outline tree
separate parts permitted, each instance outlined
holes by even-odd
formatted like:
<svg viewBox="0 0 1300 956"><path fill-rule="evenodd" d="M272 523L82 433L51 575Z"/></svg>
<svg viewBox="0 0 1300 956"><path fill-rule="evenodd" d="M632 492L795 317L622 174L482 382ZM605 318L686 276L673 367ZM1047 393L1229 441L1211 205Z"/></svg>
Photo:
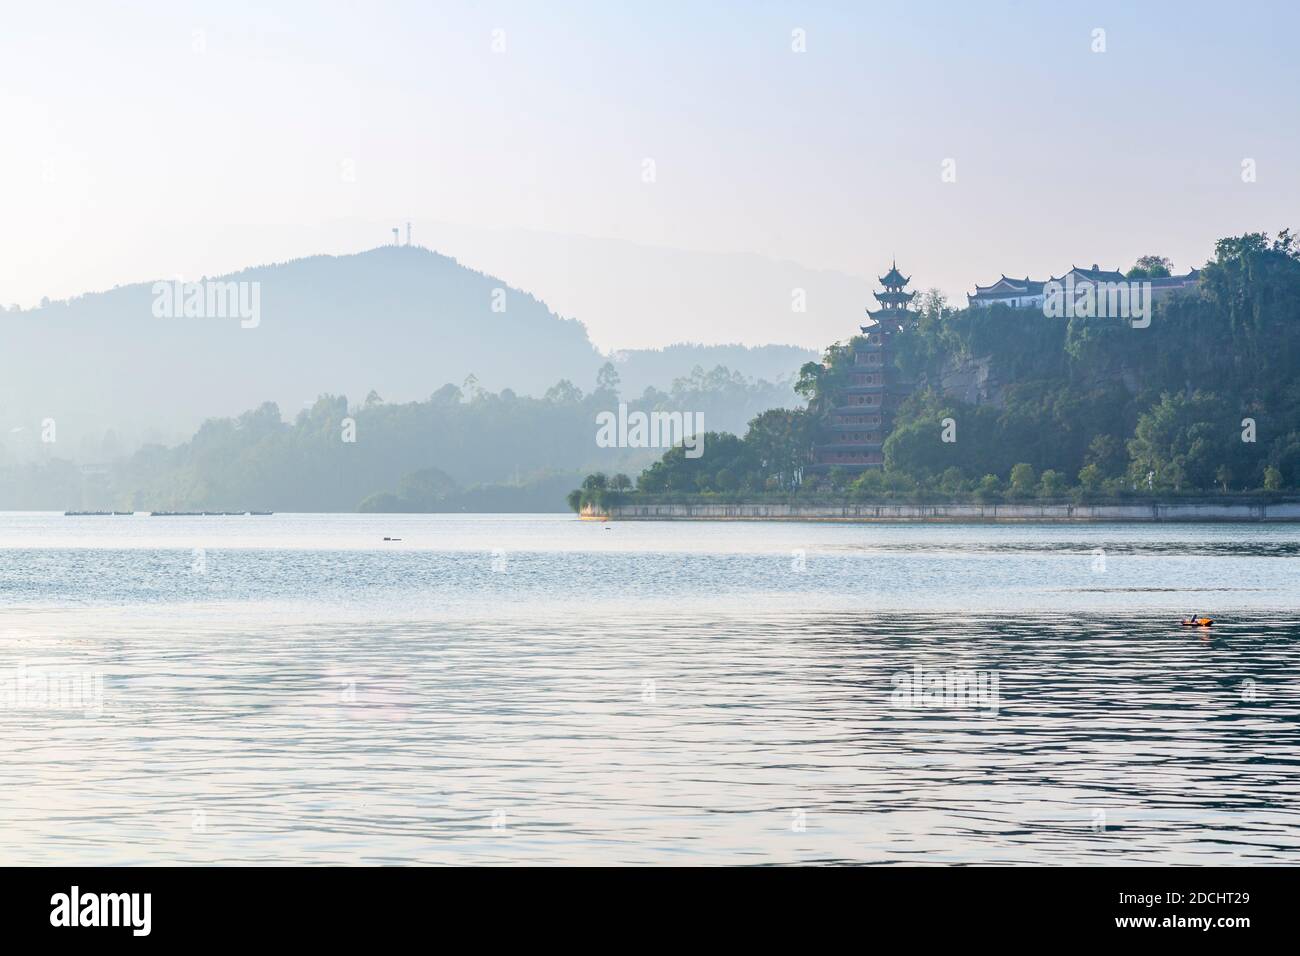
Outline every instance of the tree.
<svg viewBox="0 0 1300 956"><path fill-rule="evenodd" d="M809 413L803 410L771 409L751 420L744 441L762 477L775 477L780 487L789 490L796 488L802 480L804 468L810 459L812 448L812 423Z"/></svg>
<svg viewBox="0 0 1300 956"><path fill-rule="evenodd" d="M1079 471L1078 476L1079 484L1084 491L1090 493L1095 493L1101 487L1104 477L1100 468L1095 464L1089 464Z"/></svg>
<svg viewBox="0 0 1300 956"><path fill-rule="evenodd" d="M1045 498L1057 498L1064 494L1067 488L1067 483L1064 476L1055 470L1049 469L1042 473L1039 482L1039 496Z"/></svg>
<svg viewBox="0 0 1300 956"><path fill-rule="evenodd" d="M1128 456L1125 448L1120 439L1110 434L1099 434L1092 437L1085 460L1096 467L1102 478L1113 477L1122 473L1128 462Z"/></svg>
<svg viewBox="0 0 1300 956"><path fill-rule="evenodd" d="M1195 391L1191 397L1165 392L1159 402L1139 417L1133 438L1128 443L1131 460L1130 476L1141 485L1145 485L1148 474L1153 474L1153 487L1180 490L1185 484L1195 489L1206 489L1223 481L1217 473L1219 467L1228 468L1231 475L1234 458L1243 460L1248 453L1241 449L1251 447L1239 441L1239 432L1233 429L1236 417L1225 412L1222 402L1214 395Z"/></svg>
<svg viewBox="0 0 1300 956"><path fill-rule="evenodd" d="M463 398L463 394L460 388L454 384L448 383L433 393L430 399L431 403L438 405L446 405L459 404Z"/></svg>
<svg viewBox="0 0 1300 956"><path fill-rule="evenodd" d="M1142 255L1125 276L1132 279L1166 277L1171 276L1173 264L1171 260L1166 257L1155 255Z"/></svg>
<svg viewBox="0 0 1300 956"><path fill-rule="evenodd" d="M1013 466L1010 473L1010 491L1017 496L1026 496L1032 493L1036 480L1036 474L1032 464L1022 462Z"/></svg>
<svg viewBox="0 0 1300 956"><path fill-rule="evenodd" d="M567 502L569 506L574 513L580 513L582 505L583 493L582 489L575 489L567 495Z"/></svg>
<svg viewBox="0 0 1300 956"><path fill-rule="evenodd" d="M596 381L597 391L612 393L617 395L621 380L619 375L613 363L607 361L598 371Z"/></svg>
<svg viewBox="0 0 1300 956"><path fill-rule="evenodd" d="M801 366L793 387L795 392L810 402L817 395L819 382L825 370L821 363L810 361Z"/></svg>
<svg viewBox="0 0 1300 956"><path fill-rule="evenodd" d="M576 404L582 401L583 393L573 383L566 379L562 379L546 391L543 399L548 403L561 405L570 404Z"/></svg>
<svg viewBox="0 0 1300 956"><path fill-rule="evenodd" d="M623 473L619 473L614 475L609 484L611 489L618 492L624 492L630 489L633 484L629 476Z"/></svg>
<svg viewBox="0 0 1300 956"><path fill-rule="evenodd" d="M1232 478L1232 469L1226 464L1220 464L1216 470L1215 475L1215 480L1221 487L1225 495L1229 490L1228 485Z"/></svg>
<svg viewBox="0 0 1300 956"><path fill-rule="evenodd" d="M1269 466L1265 469L1264 484L1265 491L1279 491L1282 486L1282 474L1280 470L1273 466Z"/></svg>
<svg viewBox="0 0 1300 956"><path fill-rule="evenodd" d="M987 474L980 481L976 491L976 497L982 501L997 501L1001 496L1002 485L1000 479L995 475L991 474Z"/></svg>
<svg viewBox="0 0 1300 956"><path fill-rule="evenodd" d="M409 507L411 511L430 511L440 501L456 490L457 484L449 475L437 468L425 468L405 475L399 482L398 495Z"/></svg>
<svg viewBox="0 0 1300 956"><path fill-rule="evenodd" d="M885 480L883 471L879 469L867 469L850 486L850 491L856 496L866 498L876 497L882 494L885 489Z"/></svg>

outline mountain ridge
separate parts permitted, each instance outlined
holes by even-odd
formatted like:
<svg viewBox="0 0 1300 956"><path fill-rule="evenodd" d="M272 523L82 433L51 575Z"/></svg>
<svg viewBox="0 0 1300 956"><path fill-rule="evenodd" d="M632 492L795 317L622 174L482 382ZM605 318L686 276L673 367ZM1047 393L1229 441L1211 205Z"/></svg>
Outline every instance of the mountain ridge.
<svg viewBox="0 0 1300 956"><path fill-rule="evenodd" d="M0 343L5 359L0 384L0 421L10 445L23 445L47 419L56 422L61 454L96 455L82 446L112 439L115 447L181 440L208 418L227 416L273 399L290 414L325 393L362 397L375 389L390 401L422 401L446 383L460 384L471 376L484 388L540 395L562 378L588 388L607 358L592 343L583 322L559 315L534 294L423 246L389 245L342 255L321 254L252 266L197 281L201 284L257 283L257 322L231 317L159 317L159 295L169 297L173 279L137 282L0 314ZM696 365L718 365L711 353L730 354L732 370L752 375L745 367L779 368L786 359L761 348L670 346L666 358L662 349L619 352L619 368L632 388L665 387ZM789 348L789 359L804 359L797 347ZM788 376L801 362L789 361Z"/></svg>

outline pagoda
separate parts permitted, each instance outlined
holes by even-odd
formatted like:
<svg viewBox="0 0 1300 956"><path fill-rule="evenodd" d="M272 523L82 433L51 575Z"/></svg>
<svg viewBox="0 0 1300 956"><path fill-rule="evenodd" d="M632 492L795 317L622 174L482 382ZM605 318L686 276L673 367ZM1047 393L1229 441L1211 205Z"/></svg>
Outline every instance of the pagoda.
<svg viewBox="0 0 1300 956"><path fill-rule="evenodd" d="M860 327L862 334L852 339L853 361L847 377L848 384L828 396L827 421L822 430L823 442L814 447L814 463L808 470L817 474L837 467L852 473L883 467L883 444L892 429L894 412L911 390L911 384L903 381L893 362L893 341L895 336L917 317L909 306L916 293L904 291L911 279L901 274L894 263L888 273L878 279L885 291L873 293L881 308L866 311L871 323Z"/></svg>

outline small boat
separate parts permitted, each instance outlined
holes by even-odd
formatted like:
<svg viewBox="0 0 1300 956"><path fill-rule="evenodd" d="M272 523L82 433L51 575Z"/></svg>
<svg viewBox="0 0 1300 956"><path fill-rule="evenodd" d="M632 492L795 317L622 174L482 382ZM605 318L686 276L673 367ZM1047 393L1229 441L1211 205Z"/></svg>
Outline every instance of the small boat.
<svg viewBox="0 0 1300 956"><path fill-rule="evenodd" d="M1182 626L1189 627L1193 626L1208 627L1214 623L1213 619L1207 618L1196 618L1192 619L1184 619L1180 622Z"/></svg>

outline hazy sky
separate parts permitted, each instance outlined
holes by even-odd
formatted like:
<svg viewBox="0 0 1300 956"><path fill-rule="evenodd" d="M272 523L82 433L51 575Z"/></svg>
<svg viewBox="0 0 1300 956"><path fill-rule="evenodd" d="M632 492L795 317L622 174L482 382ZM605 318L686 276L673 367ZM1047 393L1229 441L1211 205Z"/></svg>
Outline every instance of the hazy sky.
<svg viewBox="0 0 1300 956"><path fill-rule="evenodd" d="M1220 235L1300 225L1300 14L1295 3L554 3L222 3L6 3L0 16L0 219L0 301L25 304L160 276L210 274L270 260L364 248L390 239L388 228L410 218L465 227L611 239L713 253L750 253L865 277L882 274L893 254L920 286L939 286L954 297L1001 273L1044 275L1075 263L1125 267L1144 252L1165 253L1181 268L1205 261ZM665 315L653 331L618 314L618 298L606 296L579 313L601 345L737 338ZM566 312L563 291L534 287L536 293ZM490 265L511 281L511 254L504 250ZM1256 161L1257 182L1241 181L1246 158ZM955 160L956 182L941 181L944 159ZM792 50L794 30L805 30L806 53ZM1097 28L1105 30L1105 52L1093 52ZM643 181L646 159L654 160L655 182Z"/></svg>

